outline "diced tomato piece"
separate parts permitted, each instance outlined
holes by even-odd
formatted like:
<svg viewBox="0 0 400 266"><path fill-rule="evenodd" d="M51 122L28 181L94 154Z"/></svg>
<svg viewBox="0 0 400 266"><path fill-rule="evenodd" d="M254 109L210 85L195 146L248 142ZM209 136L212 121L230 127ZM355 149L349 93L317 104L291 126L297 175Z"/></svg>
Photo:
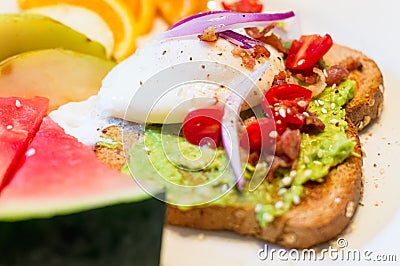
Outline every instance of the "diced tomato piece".
<svg viewBox="0 0 400 266"><path fill-rule="evenodd" d="M275 145L278 134L275 128L275 123L273 119L269 118L262 118L255 121L248 126L247 125L246 131L241 138L240 143L241 147L245 149L250 150L250 152L255 152L259 153L263 150L269 153L273 153L275 149Z"/></svg>
<svg viewBox="0 0 400 266"><path fill-rule="evenodd" d="M306 70L311 68L329 51L333 44L333 40L329 34L322 36L315 34L313 35L305 35L301 36L299 40L295 40L293 41L286 60L286 67L293 70Z"/></svg>
<svg viewBox="0 0 400 266"><path fill-rule="evenodd" d="M257 13L262 12L263 8L263 4L261 3L257 0L239 0L239 1L229 4L225 3L225 1L222 2L222 5L225 10L229 10L237 12L250 13Z"/></svg>
<svg viewBox="0 0 400 266"><path fill-rule="evenodd" d="M209 145L214 148L220 146L221 142L221 125L224 112L221 108L203 108L192 111L188 114L185 119L182 126L183 134L187 141L192 144L197 145Z"/></svg>
<svg viewBox="0 0 400 266"><path fill-rule="evenodd" d="M273 87L266 92L262 105L264 111L268 113L271 111L277 125L277 130L280 135L286 130L287 126L292 129L298 129L302 127L306 118L303 113L307 111L312 95L312 91L295 84L282 84Z"/></svg>

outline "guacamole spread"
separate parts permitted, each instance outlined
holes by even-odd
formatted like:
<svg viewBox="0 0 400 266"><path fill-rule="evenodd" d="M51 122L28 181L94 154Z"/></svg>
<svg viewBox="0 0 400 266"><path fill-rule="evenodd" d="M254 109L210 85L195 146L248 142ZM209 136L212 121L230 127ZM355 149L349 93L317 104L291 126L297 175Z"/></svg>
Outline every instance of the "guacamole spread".
<svg viewBox="0 0 400 266"><path fill-rule="evenodd" d="M318 117L325 125L325 130L317 135L302 134L301 150L296 170L277 169L275 179L271 182L264 181L256 190L252 191L245 189L242 193L236 189L228 160L223 148L215 150L208 147L200 147L190 144L182 137L162 133L161 127L153 126L147 128L142 141L135 143L130 151L129 167L133 170L133 175L162 184L167 192L167 201L173 204L178 202L181 198L187 196L187 201L179 207L186 208L202 204L241 207L253 206L261 226L265 227L276 217L288 212L293 204L299 204L303 191L303 184L310 180L321 182L331 168L341 163L352 154L355 143L346 137L347 124L343 107L354 95L354 82L349 80L335 87L328 87L310 102L310 112L316 113ZM245 176L248 180L252 177L257 167L247 166ZM192 199L194 204L189 204Z"/></svg>

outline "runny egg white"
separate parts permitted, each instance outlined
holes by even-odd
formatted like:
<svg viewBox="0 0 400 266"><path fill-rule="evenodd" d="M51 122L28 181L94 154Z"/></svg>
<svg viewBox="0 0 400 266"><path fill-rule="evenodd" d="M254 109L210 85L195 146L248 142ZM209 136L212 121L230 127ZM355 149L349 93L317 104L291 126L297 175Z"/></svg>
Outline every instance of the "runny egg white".
<svg viewBox="0 0 400 266"><path fill-rule="evenodd" d="M253 71L243 66L241 57L231 54L235 46L229 42L221 38L215 43L203 42L196 38L176 39L161 41L152 41L139 50L132 56L115 67L104 80L99 94L98 111L107 115L139 123L177 123L182 122L184 118L191 109L213 106L218 102L225 102L228 96L235 91L235 85L249 75ZM255 69L259 66L269 61L271 65L246 99L251 106L258 105L261 101L263 92L270 88L275 75L285 68L280 54L271 47L267 47L271 54L270 58L261 58L257 61Z"/></svg>
<svg viewBox="0 0 400 266"><path fill-rule="evenodd" d="M100 138L101 129L109 125L110 118L117 118L140 123L181 123L188 112L196 108L213 106L219 102L225 102L228 96L235 92L235 86L261 65L269 61L270 65L246 99L247 103L251 106L255 106L261 102L263 93L270 88L275 76L284 69L284 64L280 54L271 47L267 47L271 54L269 58L259 58L253 71L244 66L241 58L231 53L236 46L221 38L215 43L203 42L196 38L191 39L176 39L160 41L155 40L146 44L133 55L115 67L104 79L98 95L84 102L66 104L49 115L62 126L67 133L76 137L82 142L88 145L94 145Z"/></svg>

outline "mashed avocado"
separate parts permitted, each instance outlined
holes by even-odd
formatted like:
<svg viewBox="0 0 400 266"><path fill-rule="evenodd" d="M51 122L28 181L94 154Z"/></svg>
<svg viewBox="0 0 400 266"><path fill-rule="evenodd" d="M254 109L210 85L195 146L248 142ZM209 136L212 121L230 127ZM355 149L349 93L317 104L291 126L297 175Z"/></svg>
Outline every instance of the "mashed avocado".
<svg viewBox="0 0 400 266"><path fill-rule="evenodd" d="M189 144L183 137L164 134L161 133L161 127L152 127L146 130L144 138L141 142L135 143L130 152L131 156L130 167L135 170L134 174L143 179L154 179L161 177L163 185L167 192L167 201L172 202L187 193L181 193L176 189L176 185L184 187L193 186L203 186L199 194L206 195L217 195L212 201L205 200L206 204L227 206L244 207L255 206L256 215L260 225L264 227L276 217L288 212L293 204L299 204L303 191L303 184L310 180L321 182L331 168L343 162L353 151L355 143L346 137L347 122L344 120L345 112L342 107L354 96L354 81L346 81L335 87L328 87L317 97L310 102L310 111L316 113L326 126L324 131L316 135L303 134L299 162L295 171L281 170L272 182L263 182L254 192L247 189L239 193L234 187L233 180L226 155L222 148L215 150L205 147L200 147ZM247 167L245 177L250 178L255 171L255 167ZM202 195L190 195L197 202L202 202Z"/></svg>

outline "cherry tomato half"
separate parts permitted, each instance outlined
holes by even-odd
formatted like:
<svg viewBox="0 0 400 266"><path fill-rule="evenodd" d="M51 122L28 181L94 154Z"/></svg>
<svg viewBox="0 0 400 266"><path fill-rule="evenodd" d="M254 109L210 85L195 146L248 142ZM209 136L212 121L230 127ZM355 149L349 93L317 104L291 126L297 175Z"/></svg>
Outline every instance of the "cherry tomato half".
<svg viewBox="0 0 400 266"><path fill-rule="evenodd" d="M312 95L312 91L295 84L281 84L271 88L267 91L263 100L262 107L266 113L272 112L277 125L276 127L279 134L282 134L286 129L288 127L292 129L299 129L304 123L306 117L303 113L307 111Z"/></svg>
<svg viewBox="0 0 400 266"><path fill-rule="evenodd" d="M329 50L333 46L333 41L330 35L328 34L321 36L317 34L312 35L305 35L301 36L299 40L295 40L293 41L286 60L286 67L293 70L305 70L313 67Z"/></svg>
<svg viewBox="0 0 400 266"><path fill-rule="evenodd" d="M223 1L222 4L224 10L229 10L237 12L250 13L257 13L262 12L263 8L263 4L259 3L259 1L257 0L240 0L231 4L228 4Z"/></svg>
<svg viewBox="0 0 400 266"><path fill-rule="evenodd" d="M245 132L242 136L240 142L241 147L250 151L260 153L262 149L267 152L272 154L274 152L275 148L276 139L278 138L278 134L275 129L275 123L273 119L269 118L262 118L255 121L248 126L247 127Z"/></svg>
<svg viewBox="0 0 400 266"><path fill-rule="evenodd" d="M190 112L186 117L183 123L182 128L183 134L187 141L192 144L197 145L209 145L214 148L220 146L221 142L221 125L224 112L221 108L202 108Z"/></svg>

